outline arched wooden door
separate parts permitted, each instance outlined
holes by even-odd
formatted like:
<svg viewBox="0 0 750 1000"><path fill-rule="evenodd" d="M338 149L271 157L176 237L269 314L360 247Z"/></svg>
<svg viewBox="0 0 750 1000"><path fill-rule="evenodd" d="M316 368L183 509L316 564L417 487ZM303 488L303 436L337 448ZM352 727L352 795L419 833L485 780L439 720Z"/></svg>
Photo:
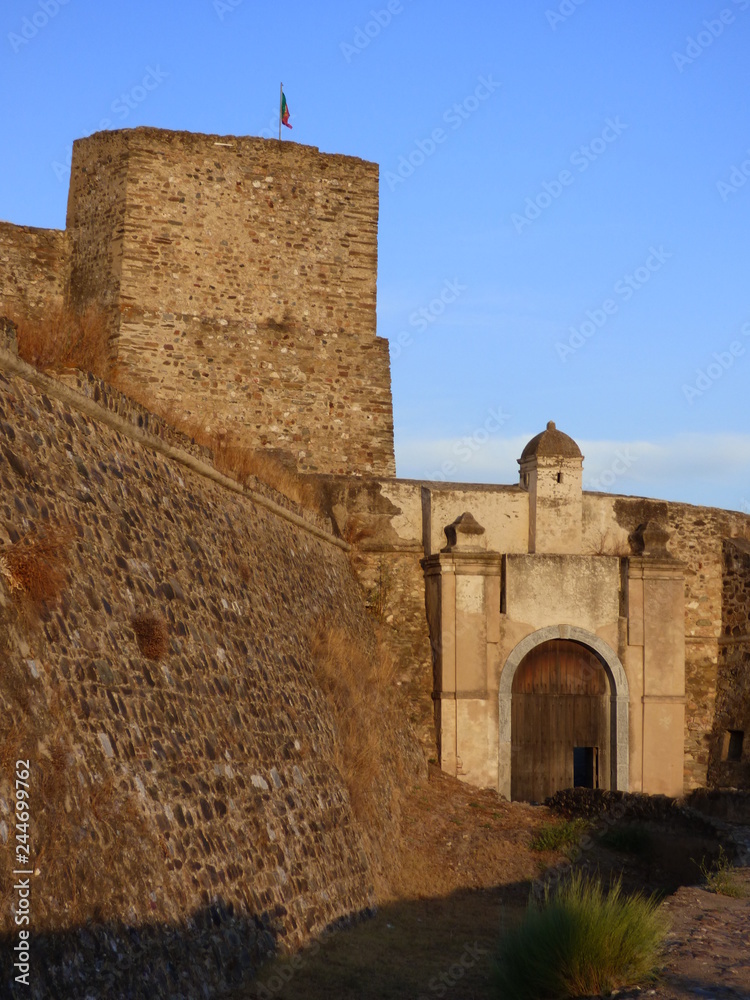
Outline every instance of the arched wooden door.
<svg viewBox="0 0 750 1000"><path fill-rule="evenodd" d="M607 675L597 656L583 645L572 641L555 639L538 645L524 657L513 678L511 708L511 796L512 800L541 801L561 789L578 786L608 788L610 784L610 690Z"/></svg>

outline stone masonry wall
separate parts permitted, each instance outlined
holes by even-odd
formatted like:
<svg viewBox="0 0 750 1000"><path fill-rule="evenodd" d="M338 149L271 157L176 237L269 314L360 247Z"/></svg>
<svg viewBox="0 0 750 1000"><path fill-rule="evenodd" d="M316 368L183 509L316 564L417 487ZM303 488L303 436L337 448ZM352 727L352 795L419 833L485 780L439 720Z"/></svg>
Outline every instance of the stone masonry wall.
<svg viewBox="0 0 750 1000"><path fill-rule="evenodd" d="M31 770L32 919L33 989L23 996L211 996L250 977L259 958L274 945L296 947L328 925L366 909L372 901L371 874L343 780L334 762L334 726L326 700L315 684L308 643L310 627L327 614L367 646L373 637L345 551L249 500L227 490L20 378L0 371L0 555L0 644L4 670L0 679L0 829L3 896L0 979L10 981L10 948L17 938L12 909L13 773L15 759L29 759ZM64 578L59 597L30 606L9 573L10 551L38 538L59 539ZM150 615L165 631L166 645L159 655L138 640ZM50 562L49 553L36 563L38 573Z"/></svg>
<svg viewBox="0 0 750 1000"><path fill-rule="evenodd" d="M98 134L74 143L68 216L72 255L72 294L80 304L93 299L113 308L118 360L126 374L148 385L156 406L173 405L215 427L229 427L263 446L281 450L303 471L395 474L388 346L376 333L378 166L350 157L320 154L316 148L246 137L197 135L142 128Z"/></svg>
<svg viewBox="0 0 750 1000"><path fill-rule="evenodd" d="M389 646L398 650L401 669L397 683L407 702L409 723L417 733L426 757L435 758L436 742L435 707L432 699L433 685L431 644L425 608L425 588L424 575L420 562L421 553L405 551L398 552L369 549L364 544L352 559L359 580L366 593L368 606L382 624L388 636Z"/></svg>
<svg viewBox="0 0 750 1000"><path fill-rule="evenodd" d="M352 544L350 559L365 594L368 606L387 633L390 646L397 650L401 670L397 683L408 704L409 722L417 733L426 756L434 758L436 751L435 707L433 701L432 650L425 608L425 581L420 561L424 553L421 541L421 487L417 482L326 476L318 478L328 507L326 512L339 535ZM400 535L394 527L394 522L398 523Z"/></svg>
<svg viewBox="0 0 750 1000"><path fill-rule="evenodd" d="M7 222L0 222L0 316L8 316L12 318L39 318L47 306L62 306L67 265L65 233L61 231L13 225Z"/></svg>
<svg viewBox="0 0 750 1000"><path fill-rule="evenodd" d="M74 143L74 156L69 187L66 226L70 257L70 279L68 293L70 305L81 312L91 306L102 308L110 319L112 336L118 332L121 318L120 283L125 238L126 188L128 165L127 143L119 141L115 132L113 140L89 146L85 164L81 164L77 154L79 143Z"/></svg>
<svg viewBox="0 0 750 1000"><path fill-rule="evenodd" d="M723 610L722 633L719 645L719 658L715 721L712 736L709 770L709 783L714 787L750 788L750 542L734 540L724 542L723 553L724 574L723 587ZM740 759L729 759L729 735L730 730L745 733Z"/></svg>
<svg viewBox="0 0 750 1000"><path fill-rule="evenodd" d="M627 546L627 537L638 525L650 520L665 526L670 533L668 551L685 565L686 718L685 747L685 792L706 785L713 737L723 615L723 539L750 539L750 518L743 513L649 499L586 494L584 502L584 521L597 526L597 531L590 534L588 542L604 541L616 547Z"/></svg>

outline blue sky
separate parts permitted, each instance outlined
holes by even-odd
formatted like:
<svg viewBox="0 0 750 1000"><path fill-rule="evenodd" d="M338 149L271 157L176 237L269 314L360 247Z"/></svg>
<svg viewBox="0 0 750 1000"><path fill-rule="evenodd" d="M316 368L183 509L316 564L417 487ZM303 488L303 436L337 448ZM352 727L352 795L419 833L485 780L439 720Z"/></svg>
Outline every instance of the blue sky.
<svg viewBox="0 0 750 1000"><path fill-rule="evenodd" d="M23 224L64 228L71 142L102 127L152 126L227 134L272 134L282 78L294 125L287 140L377 161L381 169L378 306L379 333L391 341L398 475L513 483L522 445L552 419L583 446L585 486L750 510L750 431L746 420L750 365L750 59L750 0L687 0L670 6L639 0L530 0L447 2L420 0L273 4L252 0L6 0L0 16L4 154L0 159L0 218Z"/></svg>

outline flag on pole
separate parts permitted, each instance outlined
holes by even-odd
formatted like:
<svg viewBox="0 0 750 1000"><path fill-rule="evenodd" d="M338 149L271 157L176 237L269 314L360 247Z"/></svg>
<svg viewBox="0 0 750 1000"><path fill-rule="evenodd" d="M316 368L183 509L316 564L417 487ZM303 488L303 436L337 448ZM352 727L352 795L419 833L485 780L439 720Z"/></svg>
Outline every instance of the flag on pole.
<svg viewBox="0 0 750 1000"><path fill-rule="evenodd" d="M290 129L293 127L289 123L290 112L287 103L286 98L282 90L281 99L281 123Z"/></svg>

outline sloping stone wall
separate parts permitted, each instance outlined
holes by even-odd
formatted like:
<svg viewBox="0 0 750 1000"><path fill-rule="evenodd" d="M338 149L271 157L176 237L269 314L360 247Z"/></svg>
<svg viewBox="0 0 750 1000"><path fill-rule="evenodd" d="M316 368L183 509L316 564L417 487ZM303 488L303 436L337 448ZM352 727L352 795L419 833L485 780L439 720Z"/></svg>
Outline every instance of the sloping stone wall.
<svg viewBox="0 0 750 1000"><path fill-rule="evenodd" d="M210 480L19 377L0 372L0 553L39 538L61 542L56 552L64 576L58 599L29 604L6 570L0 578L0 643L4 667L0 685L0 833L4 895L1 982L11 980L10 948L16 939L12 908L13 774L15 759L29 759L31 770L32 921L33 989L18 996L203 996L194 983L204 982L209 995L251 976L258 959L274 945L295 947L331 924L367 909L372 902L371 871L343 781L334 762L334 723L314 677L307 635L326 615L368 646L374 637L343 548ZM146 620L162 622L164 647L138 645Z"/></svg>

